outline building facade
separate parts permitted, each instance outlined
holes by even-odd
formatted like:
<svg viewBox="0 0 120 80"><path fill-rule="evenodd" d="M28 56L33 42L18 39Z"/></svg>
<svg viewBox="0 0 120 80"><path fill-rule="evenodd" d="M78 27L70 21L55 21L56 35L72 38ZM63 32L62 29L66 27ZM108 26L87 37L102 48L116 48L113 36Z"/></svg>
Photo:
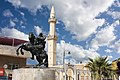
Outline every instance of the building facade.
<svg viewBox="0 0 120 80"><path fill-rule="evenodd" d="M91 74L89 70L87 70L89 69L85 67L85 64L74 64L76 65L69 64L65 64L65 67L61 66L63 65L59 66L61 65L57 66L56 65L55 71L56 69L56 79L54 80L91 80Z"/></svg>
<svg viewBox="0 0 120 80"><path fill-rule="evenodd" d="M6 79L11 80L12 80L12 75L13 69L22 68L20 67L25 67L26 65L26 59L31 56L29 54L27 51L28 54L22 55L20 53L20 56L17 56L16 53L17 45L22 44L20 43L24 43L27 41L16 39L14 39L14 43L12 38L0 37L0 71L1 69L0 73L1 71L0 80L8 80Z"/></svg>

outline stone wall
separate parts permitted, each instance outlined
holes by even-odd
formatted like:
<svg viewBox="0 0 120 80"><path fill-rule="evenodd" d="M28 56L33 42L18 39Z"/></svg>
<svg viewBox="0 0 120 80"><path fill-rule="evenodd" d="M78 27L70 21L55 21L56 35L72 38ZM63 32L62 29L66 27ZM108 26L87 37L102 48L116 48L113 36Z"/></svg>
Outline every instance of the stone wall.
<svg viewBox="0 0 120 80"><path fill-rule="evenodd" d="M23 68L19 69L15 69L13 72L13 75L12 80L55 80L55 70L52 70L48 68L42 68L44 69L36 68Z"/></svg>

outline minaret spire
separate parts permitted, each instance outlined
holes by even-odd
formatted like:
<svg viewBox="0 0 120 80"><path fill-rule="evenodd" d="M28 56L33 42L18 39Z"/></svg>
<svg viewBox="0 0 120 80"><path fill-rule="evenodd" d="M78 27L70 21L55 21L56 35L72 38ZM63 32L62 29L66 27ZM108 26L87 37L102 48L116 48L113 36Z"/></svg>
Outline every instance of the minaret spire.
<svg viewBox="0 0 120 80"><path fill-rule="evenodd" d="M50 18L55 18L55 13L54 6L52 6L50 16Z"/></svg>
<svg viewBox="0 0 120 80"><path fill-rule="evenodd" d="M52 6L50 16L49 21L48 21L50 25L50 29L49 34L47 38L48 42L48 66L51 67L55 65L56 65L56 44L57 40L56 31L55 27L56 29L55 25L56 27L56 20L57 22L55 14L54 6Z"/></svg>

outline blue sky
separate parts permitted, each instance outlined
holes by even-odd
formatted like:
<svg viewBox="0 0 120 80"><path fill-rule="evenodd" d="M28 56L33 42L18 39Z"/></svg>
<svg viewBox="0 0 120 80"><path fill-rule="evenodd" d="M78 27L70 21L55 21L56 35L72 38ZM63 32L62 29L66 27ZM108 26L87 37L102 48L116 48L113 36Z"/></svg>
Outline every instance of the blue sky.
<svg viewBox="0 0 120 80"><path fill-rule="evenodd" d="M36 36L41 32L42 32L47 36L49 32L49 25L48 21L50 13L51 6L54 5L56 13L57 22L56 27L56 32L58 36L57 47L57 62L58 64L62 64L63 56L63 51L69 51L72 53L69 55L66 54L66 62L69 61L69 57L71 63L77 63L82 62L80 61L86 62L88 57L94 58L98 56L108 56L109 60L111 61L116 59L120 57L120 20L120 1L118 0L78 0L64 0L66 1L58 0L35 0L37 1L31 0L30 1L24 0L0 0L0 36L10 37L15 38L26 40L28 40L28 33L33 31ZM34 63L33 61L29 60L28 59L28 63ZM47 49L47 43L46 45L46 51Z"/></svg>

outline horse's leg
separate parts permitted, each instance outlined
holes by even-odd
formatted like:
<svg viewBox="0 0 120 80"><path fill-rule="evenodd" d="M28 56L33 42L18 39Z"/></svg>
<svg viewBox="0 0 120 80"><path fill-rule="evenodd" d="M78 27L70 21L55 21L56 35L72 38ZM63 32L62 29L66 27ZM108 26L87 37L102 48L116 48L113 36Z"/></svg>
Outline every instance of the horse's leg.
<svg viewBox="0 0 120 80"><path fill-rule="evenodd" d="M47 67L48 67L48 55L45 53L46 56L45 57L44 65Z"/></svg>
<svg viewBox="0 0 120 80"><path fill-rule="evenodd" d="M34 55L33 51L30 51L30 52L32 55L31 59L34 60Z"/></svg>
<svg viewBox="0 0 120 80"><path fill-rule="evenodd" d="M16 54L19 55L19 50L21 47L20 45L16 51Z"/></svg>
<svg viewBox="0 0 120 80"><path fill-rule="evenodd" d="M41 59L40 56L36 56L37 61L39 62L38 66L40 66L44 63L40 61L42 60Z"/></svg>
<svg viewBox="0 0 120 80"><path fill-rule="evenodd" d="M22 49L24 48L21 48L20 51L23 56L24 54L24 53Z"/></svg>

